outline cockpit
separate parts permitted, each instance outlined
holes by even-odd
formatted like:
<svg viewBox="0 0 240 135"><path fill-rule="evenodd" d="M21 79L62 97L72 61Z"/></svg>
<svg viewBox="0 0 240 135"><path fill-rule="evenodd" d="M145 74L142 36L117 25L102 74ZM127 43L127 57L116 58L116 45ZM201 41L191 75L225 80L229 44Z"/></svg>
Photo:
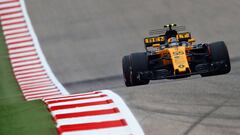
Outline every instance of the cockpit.
<svg viewBox="0 0 240 135"><path fill-rule="evenodd" d="M177 26L174 24L168 24L170 25L165 25L163 29L159 29L150 31L149 35L157 35L159 36L148 37L144 39L145 47L148 52L151 52L163 50L163 49L176 46L187 46L191 45L195 41L191 36L190 32L183 32L179 33L178 31L182 31L186 29L185 28L184 26Z"/></svg>

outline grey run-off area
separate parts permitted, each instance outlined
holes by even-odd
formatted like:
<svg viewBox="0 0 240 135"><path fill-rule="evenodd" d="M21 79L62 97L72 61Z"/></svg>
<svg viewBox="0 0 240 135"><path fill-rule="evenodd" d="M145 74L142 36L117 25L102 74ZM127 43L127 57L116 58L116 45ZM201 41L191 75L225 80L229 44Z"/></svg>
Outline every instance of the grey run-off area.
<svg viewBox="0 0 240 135"><path fill-rule="evenodd" d="M135 115L147 135L189 135L235 135L240 134L240 62L240 46L239 42L240 32L240 0L122 0L26 0L26 2L32 22L47 59L54 72L59 80L66 85L71 93L78 93L98 89L111 88L123 98ZM166 23L175 23L185 25L198 42L211 42L221 40L225 41L229 50L232 63L232 71L226 75L203 78L196 76L185 79L155 81L149 85L127 88L123 84L121 73L121 60L123 56L133 52L144 51L143 39L147 34L149 30L159 28Z"/></svg>

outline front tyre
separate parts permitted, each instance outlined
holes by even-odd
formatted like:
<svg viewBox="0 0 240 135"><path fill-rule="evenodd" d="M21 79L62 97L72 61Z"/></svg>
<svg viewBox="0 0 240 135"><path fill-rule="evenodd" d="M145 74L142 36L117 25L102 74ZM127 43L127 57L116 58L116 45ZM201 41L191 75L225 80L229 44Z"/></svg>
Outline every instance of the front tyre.
<svg viewBox="0 0 240 135"><path fill-rule="evenodd" d="M134 53L130 55L131 70L130 79L131 79L131 83L133 86L140 85L144 85L149 84L149 80L147 79L142 80L139 75L140 72L143 72L148 71L148 57L146 52L141 52L137 53Z"/></svg>
<svg viewBox="0 0 240 135"><path fill-rule="evenodd" d="M216 42L209 44L208 48L209 52L209 61L211 64L218 63L223 63L222 65L224 66L219 67L212 71L207 73L201 74L202 77L215 75L219 75L229 73L231 69L231 67L228 51L226 46L224 42L222 41L218 41L220 42Z"/></svg>
<svg viewBox="0 0 240 135"><path fill-rule="evenodd" d="M130 60L130 56L128 55L129 56L124 56L122 60L122 64L123 74L125 84L127 87L132 86L130 79L130 67L131 69Z"/></svg>

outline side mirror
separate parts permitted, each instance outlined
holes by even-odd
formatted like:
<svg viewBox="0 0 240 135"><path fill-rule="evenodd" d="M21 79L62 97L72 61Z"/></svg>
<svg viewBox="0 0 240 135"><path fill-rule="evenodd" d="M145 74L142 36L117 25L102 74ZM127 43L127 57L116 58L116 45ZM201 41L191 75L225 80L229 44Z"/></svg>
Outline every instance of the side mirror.
<svg viewBox="0 0 240 135"><path fill-rule="evenodd" d="M197 41L193 38L192 38L187 41L190 43L192 43Z"/></svg>
<svg viewBox="0 0 240 135"><path fill-rule="evenodd" d="M154 44L151 46L155 48L160 47L160 44Z"/></svg>

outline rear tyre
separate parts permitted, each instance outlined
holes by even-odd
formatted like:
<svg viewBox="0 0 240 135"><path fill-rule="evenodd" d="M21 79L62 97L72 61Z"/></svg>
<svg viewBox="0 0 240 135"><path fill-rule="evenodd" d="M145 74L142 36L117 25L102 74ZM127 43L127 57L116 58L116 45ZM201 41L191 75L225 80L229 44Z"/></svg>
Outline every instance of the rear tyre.
<svg viewBox="0 0 240 135"><path fill-rule="evenodd" d="M147 53L145 52L142 52L138 53L134 53L130 55L130 61L132 69L130 73L130 80L132 85L134 86L138 85L142 85L149 84L150 81L147 79L141 80L141 78L140 78L138 73L141 72L149 71L148 70L148 60Z"/></svg>
<svg viewBox="0 0 240 135"><path fill-rule="evenodd" d="M222 41L218 41L220 42L216 42L209 44L209 48L210 60L209 58L210 63L223 62L224 62L224 66L213 71L208 73L201 74L202 77L217 75L225 74L230 72L231 68L231 67L228 51L226 46L224 42Z"/></svg>
<svg viewBox="0 0 240 135"><path fill-rule="evenodd" d="M130 60L130 56L124 56L122 60L122 64L123 74L125 84L127 87L132 86L130 79L130 67L131 69Z"/></svg>

